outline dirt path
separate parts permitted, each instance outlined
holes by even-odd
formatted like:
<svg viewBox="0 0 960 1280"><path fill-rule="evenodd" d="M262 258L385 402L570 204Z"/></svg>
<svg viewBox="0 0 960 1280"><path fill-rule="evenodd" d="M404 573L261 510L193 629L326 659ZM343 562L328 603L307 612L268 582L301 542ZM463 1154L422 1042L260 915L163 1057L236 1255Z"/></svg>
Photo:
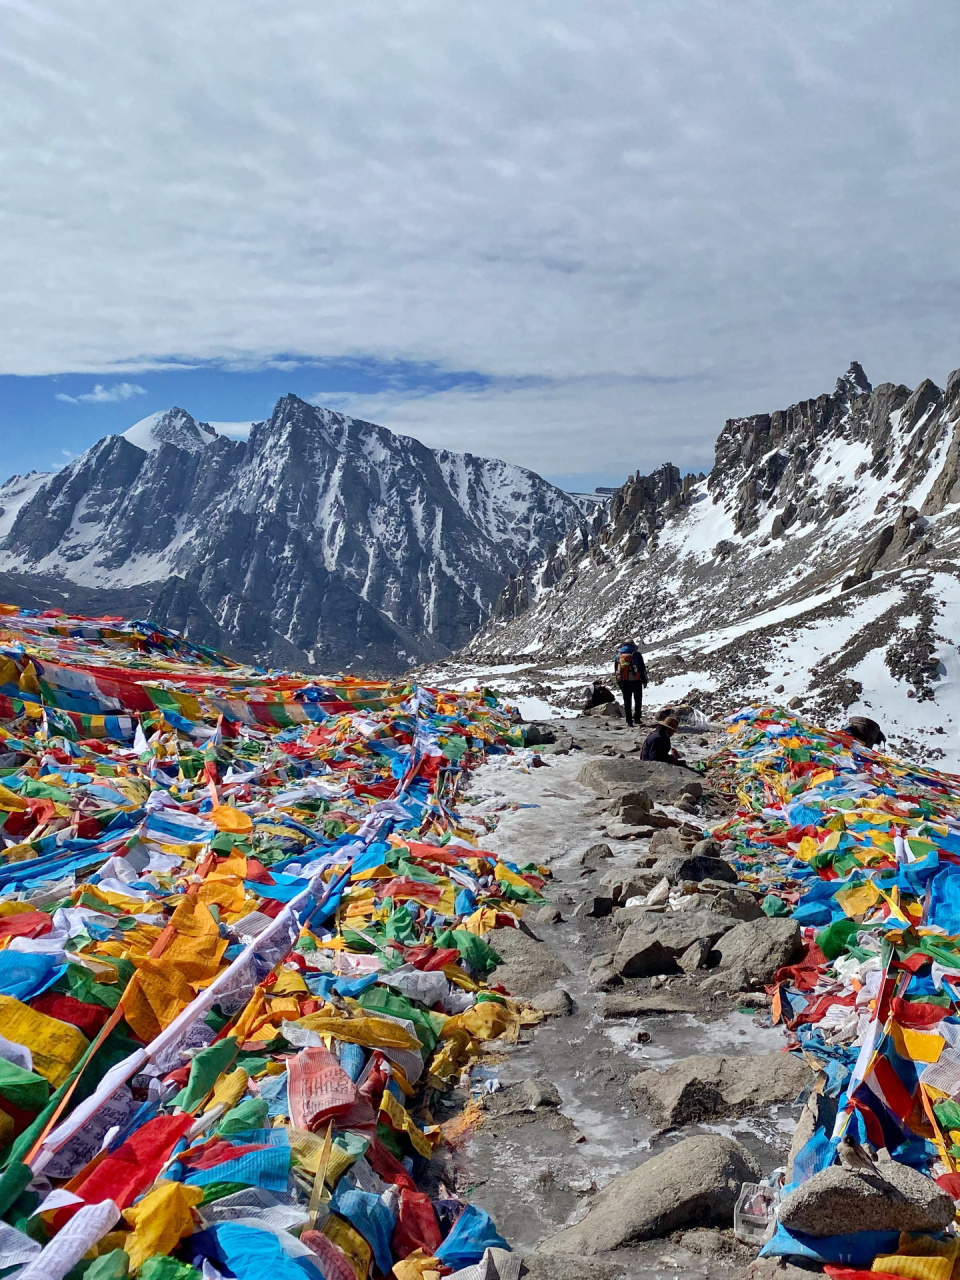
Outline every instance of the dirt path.
<svg viewBox="0 0 960 1280"><path fill-rule="evenodd" d="M631 983L630 991L654 993L694 1011L616 1018L601 1017L602 996L586 973L591 959L615 948L620 936L614 921L575 914L576 908L597 893L601 877L615 869L631 870L648 850L649 840L613 840L601 829L601 801L576 778L591 757L629 751L643 735L599 721L580 719L552 725L569 730L582 749L542 756L549 767L529 768L529 754L493 759L475 775L470 792L477 814L497 814L500 823L484 843L520 864L533 861L548 867L553 877L545 891L563 919L548 925L529 908L525 924L568 970L554 984L570 994L574 1008L570 1016L549 1018L475 1073L471 1083L475 1097L485 1090L489 1115L457 1155L457 1183L493 1215L505 1237L525 1253L579 1217L592 1192L682 1138L702 1131L736 1136L756 1156L765 1172L784 1163L800 1107L780 1104L743 1118L713 1117L710 1122L661 1131L654 1119L635 1104L627 1082L645 1068L662 1069L695 1053L743 1058L779 1052L784 1043L782 1031L769 1025L769 1014L738 1010L734 997L720 993L706 998L696 981L684 976ZM731 1233L693 1231L686 1240L655 1240L578 1264L577 1275L638 1277L728 1274L754 1255L734 1246ZM529 1079L554 1087L553 1102L522 1110L510 1086ZM684 753L692 760L715 749L721 735L713 732L684 740ZM613 853L592 872L581 864L585 850L604 842ZM546 1271L530 1258L531 1273L561 1279L556 1258Z"/></svg>

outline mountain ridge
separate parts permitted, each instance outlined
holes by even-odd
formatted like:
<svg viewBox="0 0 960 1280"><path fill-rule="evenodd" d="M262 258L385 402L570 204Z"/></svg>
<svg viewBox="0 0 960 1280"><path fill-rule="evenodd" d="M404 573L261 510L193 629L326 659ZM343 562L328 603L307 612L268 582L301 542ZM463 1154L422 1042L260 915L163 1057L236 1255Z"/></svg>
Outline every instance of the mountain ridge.
<svg viewBox="0 0 960 1280"><path fill-rule="evenodd" d="M668 463L647 476L633 475L613 494L608 508L507 584L488 622L459 657L443 665L445 680L473 669L541 714L574 704L588 678L608 675L613 645L631 636L643 645L653 679L648 696L659 704L684 700L716 715L754 697L793 703L831 722L855 713L882 717L905 748L960 764L960 370L951 373L943 390L927 378L914 389L886 382L874 388L855 361L832 391L775 412L728 419L717 439L714 465L707 477L684 477Z"/></svg>
<svg viewBox="0 0 960 1280"><path fill-rule="evenodd" d="M68 601L81 590L89 609L96 592L132 591L162 614L156 621L201 629L196 639L228 644L247 660L308 667L363 664L365 669L394 671L453 651L481 624L511 571L543 553L584 518L576 501L528 469L466 453L431 449L417 440L286 395L268 420L254 424L245 442L222 435L178 408L152 415L121 434L105 437L56 473L13 478L0 488L0 571L21 594Z"/></svg>

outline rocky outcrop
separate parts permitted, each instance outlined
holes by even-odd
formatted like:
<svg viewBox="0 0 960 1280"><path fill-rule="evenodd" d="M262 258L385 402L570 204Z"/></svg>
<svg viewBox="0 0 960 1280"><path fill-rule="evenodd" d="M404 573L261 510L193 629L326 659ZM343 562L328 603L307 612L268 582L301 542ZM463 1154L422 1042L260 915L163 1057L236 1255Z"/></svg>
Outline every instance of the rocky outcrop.
<svg viewBox="0 0 960 1280"><path fill-rule="evenodd" d="M954 1220L955 1206L952 1198L931 1179L902 1163L887 1160L878 1162L875 1172L853 1171L836 1166L815 1174L781 1201L778 1220L789 1229L817 1237L868 1231L937 1232L944 1230Z"/></svg>
<svg viewBox="0 0 960 1280"><path fill-rule="evenodd" d="M501 985L509 992L528 997L538 996L556 983L570 977L570 971L546 944L525 929L508 927L492 930L485 939L503 961L493 972L491 980Z"/></svg>
<svg viewBox="0 0 960 1280"><path fill-rule="evenodd" d="M633 978L675 973L680 971L678 961L693 943L705 940L714 945L728 931L736 928L736 922L708 909L696 909L687 912L647 916L628 926L615 954L614 967L624 978Z"/></svg>
<svg viewBox="0 0 960 1280"><path fill-rule="evenodd" d="M674 1145L632 1171L614 1178L593 1200L584 1219L540 1245L540 1253L574 1253L591 1256L629 1243L661 1236L689 1224L729 1226L742 1183L758 1180L760 1171L752 1156L734 1139L712 1135L694 1137Z"/></svg>
<svg viewBox="0 0 960 1280"><path fill-rule="evenodd" d="M832 391L774 412L729 419L716 441L714 466L707 481L680 478L667 467L652 477L633 477L612 497L607 520L555 581L530 593L528 608L507 623L487 623L465 652L469 661L516 663L525 655L524 670L507 672L497 685L520 693L537 684L539 697L571 706L572 675L607 674L615 644L632 636L644 649L652 690L664 679L687 706L718 716L758 697L797 706L827 724L846 714L871 714L882 721L897 751L935 761L945 752L940 737L959 713L944 677L960 639L953 600L960 549L960 370L950 375L943 389L927 379L914 389L885 382L874 388L855 362ZM917 729L904 696L935 700L942 690L943 701Z"/></svg>
<svg viewBox="0 0 960 1280"><path fill-rule="evenodd" d="M662 1071L646 1070L633 1077L628 1084L638 1107L652 1116L658 1124L677 1126L709 1120L721 1116L730 1117L763 1111L772 1105L793 1101L812 1080L810 1068L796 1055L779 1053L735 1058L694 1055L673 1064Z"/></svg>
<svg viewBox="0 0 960 1280"><path fill-rule="evenodd" d="M721 936L715 946L716 962L724 969L743 970L751 982L757 985L769 984L778 969L798 958L802 950L799 925L791 918L769 918L765 917L742 922Z"/></svg>

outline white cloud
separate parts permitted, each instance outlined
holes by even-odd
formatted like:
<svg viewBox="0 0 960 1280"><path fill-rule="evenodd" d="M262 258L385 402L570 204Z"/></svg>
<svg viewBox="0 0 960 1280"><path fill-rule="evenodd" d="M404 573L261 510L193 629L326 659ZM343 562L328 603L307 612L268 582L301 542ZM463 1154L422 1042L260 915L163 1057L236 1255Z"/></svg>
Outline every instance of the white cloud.
<svg viewBox="0 0 960 1280"><path fill-rule="evenodd" d="M73 396L63 393L57 393L55 399L71 403L115 403L124 402L141 395L147 394L146 389L136 384L125 382L120 382L108 387L102 384L96 384L91 392L83 393Z"/></svg>
<svg viewBox="0 0 960 1280"><path fill-rule="evenodd" d="M457 435L474 451L550 452L538 465L555 471L588 446L596 465L672 452L675 438L704 453L726 415L770 409L828 388L853 357L874 377L912 382L960 364L960 167L960 83L955 73L957 10L942 0L743 0L734 6L710 0L353 0L229 1L50 1L4 7L4 194L0 217L0 372L129 374L172 357L224 359L242 368L275 359L376 357L482 372L496 388L386 406L394 417ZM461 416L430 426L440 406Z"/></svg>

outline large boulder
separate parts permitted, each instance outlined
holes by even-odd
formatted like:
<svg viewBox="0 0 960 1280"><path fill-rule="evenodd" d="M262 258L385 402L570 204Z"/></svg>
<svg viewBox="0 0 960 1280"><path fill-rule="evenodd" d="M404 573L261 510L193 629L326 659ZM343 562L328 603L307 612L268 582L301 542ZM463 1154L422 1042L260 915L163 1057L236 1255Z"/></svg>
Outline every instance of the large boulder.
<svg viewBox="0 0 960 1280"><path fill-rule="evenodd" d="M513 994L529 997L539 994L557 982L570 977L570 970L552 951L547 945L525 929L505 927L493 930L485 939L501 957L503 962L493 972L492 979Z"/></svg>
<svg viewBox="0 0 960 1280"><path fill-rule="evenodd" d="M734 929L723 933L716 945L714 959L724 969L743 969L754 984L768 984L778 969L800 957L802 946L799 924L789 917L779 918L765 917L739 923Z"/></svg>
<svg viewBox="0 0 960 1280"><path fill-rule="evenodd" d="M749 921L766 918L755 895L748 890L729 886L714 893L712 884L707 903L709 908L731 918L741 921ZM700 897L707 896L704 891L704 883L700 882Z"/></svg>
<svg viewBox="0 0 960 1280"><path fill-rule="evenodd" d="M708 1120L716 1116L735 1116L763 1110L775 1104L792 1101L812 1080L810 1068L802 1059L792 1054L777 1054L737 1057L692 1056L681 1060L661 1071L647 1069L631 1079L628 1085L639 1107L650 1112L659 1124L676 1126Z"/></svg>
<svg viewBox="0 0 960 1280"><path fill-rule="evenodd" d="M907 1166L890 1160L879 1161L874 1172L849 1170L837 1165L814 1175L782 1200L778 1219L787 1229L819 1237L866 1231L934 1232L944 1230L954 1219L955 1203L932 1179Z"/></svg>
<svg viewBox="0 0 960 1280"><path fill-rule="evenodd" d="M627 791L644 791L654 803L667 803L677 792L679 775L677 766L651 761L643 761L638 756L621 758L613 757L597 757L586 762L579 772L578 781L601 796L608 797Z"/></svg>
<svg viewBox="0 0 960 1280"><path fill-rule="evenodd" d="M615 954L614 965L618 972L628 978L681 972L677 961L695 941L708 938L712 947L728 931L737 927L736 922L716 912L704 909L658 915L646 913L627 928Z"/></svg>
<svg viewBox="0 0 960 1280"><path fill-rule="evenodd" d="M751 1155L735 1140L717 1135L696 1136L674 1145L628 1173L616 1177L594 1197L585 1218L539 1246L542 1251L594 1255L634 1241L663 1236L687 1224L729 1226L742 1183L758 1181L761 1171Z"/></svg>
<svg viewBox="0 0 960 1280"><path fill-rule="evenodd" d="M734 885L738 883L738 875L731 865L720 858L693 853L687 855L667 853L660 857L651 869L661 876L666 876L673 884L683 880L698 882L707 879L715 880Z"/></svg>
<svg viewBox="0 0 960 1280"><path fill-rule="evenodd" d="M600 882L600 889L607 896L611 897L618 904L623 904L629 897L646 896L663 878L651 871L631 868L616 868L604 874Z"/></svg>

